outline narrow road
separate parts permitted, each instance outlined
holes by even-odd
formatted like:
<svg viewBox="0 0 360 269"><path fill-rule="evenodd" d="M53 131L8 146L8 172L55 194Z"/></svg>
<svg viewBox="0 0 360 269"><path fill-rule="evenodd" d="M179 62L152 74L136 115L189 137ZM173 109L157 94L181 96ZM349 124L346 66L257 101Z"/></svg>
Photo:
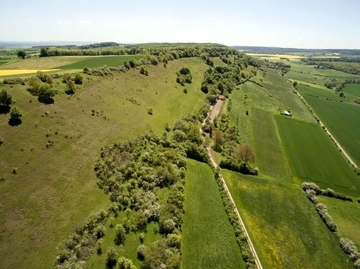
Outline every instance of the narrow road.
<svg viewBox="0 0 360 269"><path fill-rule="evenodd" d="M239 223L243 230L246 237L251 251L254 257L255 261L255 263L258 269L263 269L262 265L248 233L244 223L238 210L232 196L224 179L222 175L220 173L219 176L227 193L228 196L233 204L234 210L239 220ZM210 110L209 115L211 122L218 116L221 110L222 104L223 106L224 101L220 100L218 100L218 102L213 106L212 106ZM214 167L218 169L218 166L214 159L212 152L211 153L212 149L209 147L207 147L208 154ZM201 128L200 131L201 133Z"/></svg>

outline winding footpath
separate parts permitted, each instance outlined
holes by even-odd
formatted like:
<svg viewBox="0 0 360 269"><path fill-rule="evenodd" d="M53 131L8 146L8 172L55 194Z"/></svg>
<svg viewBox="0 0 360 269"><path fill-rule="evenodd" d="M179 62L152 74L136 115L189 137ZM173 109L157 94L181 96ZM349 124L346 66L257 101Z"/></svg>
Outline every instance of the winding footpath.
<svg viewBox="0 0 360 269"><path fill-rule="evenodd" d="M249 246L253 256L254 256L255 262L256 265L258 269L263 269L262 265L256 251L254 246L249 235L242 218L237 208L232 196L224 179L222 175L219 172L219 176L227 193L227 194L231 201L233 205L234 211L238 217L239 223L243 230L245 235L246 235ZM224 101L218 100L218 101L215 105L210 108L209 117L211 121L212 122L219 114ZM212 154L211 148L207 147L208 154L214 167L218 169L218 166ZM201 133L201 128L200 131Z"/></svg>

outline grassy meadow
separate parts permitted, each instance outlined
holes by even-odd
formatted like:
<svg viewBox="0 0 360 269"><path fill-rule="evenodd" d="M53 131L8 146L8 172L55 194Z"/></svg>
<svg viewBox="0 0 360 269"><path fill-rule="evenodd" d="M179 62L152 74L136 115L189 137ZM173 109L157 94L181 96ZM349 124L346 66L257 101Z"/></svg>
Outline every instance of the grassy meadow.
<svg viewBox="0 0 360 269"><path fill-rule="evenodd" d="M338 228L337 232L340 237L345 237L350 238L357 246L359 250L360 247L360 235L358 231L358 226L360 219L360 204L356 201L354 202L344 201L337 199L331 198L324 196L318 196L319 202L323 203L327 206L329 214L333 218L336 223Z"/></svg>
<svg viewBox="0 0 360 269"><path fill-rule="evenodd" d="M327 128L334 136L356 163L360 166L360 152L358 149L360 146L359 133L360 135L360 119L359 115L360 111L360 106L352 102L347 102L346 98L337 97L334 93L328 90L324 90L300 85L297 87L299 92L326 126Z"/></svg>
<svg viewBox="0 0 360 269"><path fill-rule="evenodd" d="M300 186L272 179L267 179L260 177L246 176L225 170L221 170L237 206L241 213L254 245L264 268L292 268L296 267L307 268L353 268L352 263L342 251L338 243L338 239L329 231L318 215L313 205L306 197L300 187Z"/></svg>
<svg viewBox="0 0 360 269"><path fill-rule="evenodd" d="M323 188L329 187L340 192L357 196L360 194L360 182L348 163L322 129L317 125L279 116L276 119L280 135L287 153L293 177L297 178L300 181L308 181L315 182Z"/></svg>
<svg viewBox="0 0 360 269"><path fill-rule="evenodd" d="M188 160L187 165L185 196L185 210L182 239L182 268L245 268L239 248L236 243L233 228L229 222L223 206L220 194L211 169L206 164L197 162L192 160Z"/></svg>
<svg viewBox="0 0 360 269"><path fill-rule="evenodd" d="M22 124L15 127L8 125L9 114L0 114L0 136L3 142L0 146L0 166L1 176L4 180L0 182L0 196L2 200L0 210L0 257L0 268L20 268L26 266L30 268L51 268L55 257L57 245L90 215L101 209L106 209L110 203L107 196L102 193L97 185L93 167L101 147L115 140L132 138L152 128L157 134L162 134L165 123L171 124L181 116L198 112L203 104L205 96L199 89L203 74L207 67L201 60L193 58L168 62L167 69L162 66L148 66L149 76L140 75L138 70L130 70L126 73L116 73L105 78L84 76L84 83L72 97L60 92L54 99L54 104L46 105L38 102L37 98L26 91L27 85L4 86L16 101L16 105L23 111ZM176 83L176 71L185 66L190 68L193 76L193 84L186 85L187 95L183 91L183 87ZM148 114L148 108L153 108L153 115ZM49 140L53 141L53 146L47 147ZM63 87L60 79L58 87Z"/></svg>

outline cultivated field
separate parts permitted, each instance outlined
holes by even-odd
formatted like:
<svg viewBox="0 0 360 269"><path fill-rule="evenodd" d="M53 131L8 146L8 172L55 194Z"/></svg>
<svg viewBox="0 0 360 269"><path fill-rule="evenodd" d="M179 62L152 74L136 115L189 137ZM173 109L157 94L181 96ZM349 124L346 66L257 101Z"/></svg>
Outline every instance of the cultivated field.
<svg viewBox="0 0 360 269"><path fill-rule="evenodd" d="M182 252L182 268L245 268L239 248L236 243L233 228L229 222L223 206L220 194L211 169L205 164L197 162L192 160L188 160L187 167L185 197L185 212L182 237L183 239Z"/></svg>
<svg viewBox="0 0 360 269"><path fill-rule="evenodd" d="M304 122L280 116L279 115L276 119L280 135L287 154L293 177L297 177L298 181L306 181L315 182L323 188L329 187L340 192L357 196L360 194L360 182L358 178L339 151L321 128L317 125Z"/></svg>
<svg viewBox="0 0 360 269"><path fill-rule="evenodd" d="M90 68L96 68L104 66L117 66L122 65L124 61L128 61L132 59L138 60L143 57L140 55L122 55L120 56L62 56L23 59L19 59L0 65L0 76L4 72L8 70L13 70L14 73L16 69L17 70L44 70L49 69L72 70L83 70L85 67Z"/></svg>
<svg viewBox="0 0 360 269"><path fill-rule="evenodd" d="M350 94L354 96L360 97L360 84L346 84L345 88L343 90L346 94Z"/></svg>
<svg viewBox="0 0 360 269"><path fill-rule="evenodd" d="M360 135L360 106L352 102L347 102L347 98L342 98L337 96L332 92L328 90L322 90L315 88L300 85L297 87L299 92L313 109L317 115L347 152L358 165L360 165L360 151L358 150L360 146L359 133Z"/></svg>
<svg viewBox="0 0 360 269"><path fill-rule="evenodd" d="M327 228L318 215L313 205L308 200L299 186L271 179L265 179L260 177L244 176L238 173L222 170L222 173L227 183L237 206L241 213L261 261L264 268L294 268L295 264L303 268L353 268L351 262L341 250L337 239Z"/></svg>

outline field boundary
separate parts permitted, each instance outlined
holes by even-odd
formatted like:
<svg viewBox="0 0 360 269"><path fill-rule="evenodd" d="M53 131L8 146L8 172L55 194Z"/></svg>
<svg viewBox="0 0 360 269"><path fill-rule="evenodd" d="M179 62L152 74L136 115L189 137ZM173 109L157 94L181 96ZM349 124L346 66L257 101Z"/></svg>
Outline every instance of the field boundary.
<svg viewBox="0 0 360 269"><path fill-rule="evenodd" d="M322 122L318 116L316 115L314 111L310 110L311 107L297 90L289 80L287 80L291 86L294 91L297 95L299 97L309 110L320 126L326 133L334 143L335 145L346 159L353 167L354 169L358 168L357 164L353 161L349 155L344 149L341 145L335 138L328 129Z"/></svg>
<svg viewBox="0 0 360 269"><path fill-rule="evenodd" d="M235 202L221 173L218 173L219 177L222 182L222 183L233 206L235 214L237 215L239 222L239 223L243 230L248 242L250 250L255 259L255 263L258 269L263 269L262 265L250 237L242 218L235 203ZM208 117L210 118L211 122L218 116L224 103L223 101L219 102L219 99L215 105L210 107L210 112L209 110ZM214 157L211 152L211 148L210 147L206 147L207 152L210 159L215 169L219 168L219 167L214 159ZM200 127L200 129L200 134L202 131ZM204 120L203 125L205 121L206 120Z"/></svg>
<svg viewBox="0 0 360 269"><path fill-rule="evenodd" d="M233 205L234 211L239 219L239 223L243 230L245 235L246 235L249 246L255 260L255 263L258 269L263 269L262 265L250 237L245 225L239 212L234 200L222 175L223 174L218 173L219 177L220 178L227 193L227 194L231 201ZM211 148L207 147L208 154L212 163L215 168L215 169L219 168L213 157L211 153Z"/></svg>

